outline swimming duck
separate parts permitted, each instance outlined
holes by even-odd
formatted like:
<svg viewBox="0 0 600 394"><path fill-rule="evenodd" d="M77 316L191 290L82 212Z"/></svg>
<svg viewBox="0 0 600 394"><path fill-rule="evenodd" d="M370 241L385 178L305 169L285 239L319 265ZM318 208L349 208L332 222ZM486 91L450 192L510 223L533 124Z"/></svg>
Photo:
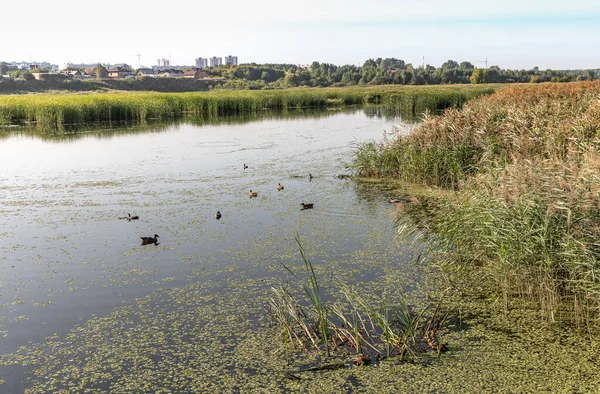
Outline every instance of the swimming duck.
<svg viewBox="0 0 600 394"><path fill-rule="evenodd" d="M139 218L139 216L138 215L132 216L130 216L132 215L128 213L128 220L138 220Z"/></svg>
<svg viewBox="0 0 600 394"><path fill-rule="evenodd" d="M255 197L257 197L258 193L257 192L253 192L251 189L249 192L249 196L250 198Z"/></svg>
<svg viewBox="0 0 600 394"><path fill-rule="evenodd" d="M277 190L279 191L284 190L284 186L283 186L279 183L278 182Z"/></svg>
<svg viewBox="0 0 600 394"><path fill-rule="evenodd" d="M244 162L243 167L244 171L245 169L249 168Z"/></svg>
<svg viewBox="0 0 600 394"><path fill-rule="evenodd" d="M152 244L153 243L157 245L159 236L156 234L154 234L154 237L140 237L142 241L142 245Z"/></svg>
<svg viewBox="0 0 600 394"><path fill-rule="evenodd" d="M218 221L222 216L220 212L221 211L217 211L216 215L215 216Z"/></svg>
<svg viewBox="0 0 600 394"><path fill-rule="evenodd" d="M312 209L314 205L313 203L307 204L303 203L299 204L301 205L301 210L310 209Z"/></svg>

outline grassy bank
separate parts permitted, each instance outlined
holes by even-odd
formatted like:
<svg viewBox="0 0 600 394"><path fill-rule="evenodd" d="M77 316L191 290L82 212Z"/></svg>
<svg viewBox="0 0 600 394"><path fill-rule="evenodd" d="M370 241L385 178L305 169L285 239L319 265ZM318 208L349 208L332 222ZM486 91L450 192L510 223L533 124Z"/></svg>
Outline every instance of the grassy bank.
<svg viewBox="0 0 600 394"><path fill-rule="evenodd" d="M597 322L600 298L600 279L597 274L600 264L600 175L600 109L597 98L600 93L600 83L572 83L507 88L495 94L469 102L461 109L448 109L443 116L430 116L412 135L381 143L370 143L360 146L355 155L354 168L360 175L393 178L442 188L424 197L408 209L404 230L411 231L417 228L426 231L433 248L445 251L442 260L450 272L472 274L490 284L507 310L514 299L534 301L544 318L552 321ZM439 192L448 189L456 192Z"/></svg>
<svg viewBox="0 0 600 394"><path fill-rule="evenodd" d="M392 86L364 88L293 89L273 91L222 91L191 93L130 93L22 95L0 96L0 125L30 123L34 122L43 125L54 125L106 121L133 121L142 122L149 119L174 118L189 114L205 117L215 117L224 115L241 114L264 110L278 110L290 108L324 108L332 106L359 104L370 102L384 104L400 110L410 116L427 109L436 110L462 104L473 97L494 91L489 87L471 86L466 85L447 87L410 87Z"/></svg>

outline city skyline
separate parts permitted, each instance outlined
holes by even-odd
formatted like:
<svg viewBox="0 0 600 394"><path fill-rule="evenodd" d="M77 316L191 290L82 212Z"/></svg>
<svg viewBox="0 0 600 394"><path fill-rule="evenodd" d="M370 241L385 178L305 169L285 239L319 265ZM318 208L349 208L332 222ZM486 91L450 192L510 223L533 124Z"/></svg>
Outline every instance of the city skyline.
<svg viewBox="0 0 600 394"><path fill-rule="evenodd" d="M440 0L431 0L425 4L414 0L395 1L373 0L367 7L353 0L322 2L306 0L303 6L287 12L275 0L265 0L250 4L234 0L224 11L216 4L202 4L203 14L211 16L203 20L203 29L214 33L196 35L197 17L193 12L180 13L181 9L196 9L197 3L185 0L166 8L140 8L135 2L125 1L117 14L112 8L66 0L58 7L51 3L34 0L25 15L21 6L13 2L3 5L3 13L16 15L0 24L0 61L46 61L60 65L68 61L79 63L93 63L97 62L137 64L140 53L140 65L152 65L158 58L171 58L171 64L193 64L200 54L236 54L245 62L307 64L316 61L338 64L361 64L369 58L394 57L416 65L427 63L437 67L447 60L468 61L478 66L487 58L489 64L508 69L575 69L598 68L598 55L589 49L600 43L600 5L588 0L572 4L562 2L534 0L525 3L514 0L507 0L499 4L485 4L472 0L448 3ZM152 31L157 34L139 34Z"/></svg>

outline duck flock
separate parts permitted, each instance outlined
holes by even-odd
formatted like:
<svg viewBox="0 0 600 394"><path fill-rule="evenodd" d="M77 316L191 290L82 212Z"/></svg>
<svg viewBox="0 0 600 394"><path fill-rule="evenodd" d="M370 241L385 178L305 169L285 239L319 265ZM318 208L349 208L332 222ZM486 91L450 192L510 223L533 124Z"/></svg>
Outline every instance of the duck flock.
<svg viewBox="0 0 600 394"><path fill-rule="evenodd" d="M141 245L148 245L150 244L159 245L158 239L160 235L154 234L154 236L147 237L141 237ZM119 217L119 219L128 220L128 221L135 220L139 220L139 216L137 215L132 216L129 212L127 216ZM314 207L314 203L301 203L300 205L302 210L312 209ZM249 197L254 198L258 197L258 192L249 190ZM222 215L220 211L216 211L215 217L217 220L221 220ZM283 191L285 187L278 182L277 189L279 191ZM245 170L249 168L249 166L243 163L243 169ZM309 181L314 177L309 173Z"/></svg>

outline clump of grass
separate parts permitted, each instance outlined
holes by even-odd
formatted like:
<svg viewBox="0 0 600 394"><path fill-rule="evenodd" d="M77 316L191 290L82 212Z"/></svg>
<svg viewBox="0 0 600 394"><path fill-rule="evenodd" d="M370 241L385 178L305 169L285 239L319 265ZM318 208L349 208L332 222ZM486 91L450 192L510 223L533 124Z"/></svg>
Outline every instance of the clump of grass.
<svg viewBox="0 0 600 394"><path fill-rule="evenodd" d="M343 290L345 302L324 302L313 266L306 255L298 237L296 237L308 281L303 287L306 300L295 297L286 287L272 288L273 295L270 299L268 311L272 320L279 328L287 349L292 348L324 350L329 358L336 349L345 352L349 350L361 356L352 360L358 365L370 362L372 354L374 358L399 356L400 360L417 358L417 353L434 348L438 353L446 347L436 341L436 333L443 323L446 315L442 316L440 303L435 309L433 314L425 315L431 311L431 304L414 313L404 301L394 305L389 304L386 298L373 297L378 300L375 304L368 301L355 291ZM293 270L284 265L284 267L293 277L297 277Z"/></svg>
<svg viewBox="0 0 600 394"><path fill-rule="evenodd" d="M477 273L479 280L484 277L500 296L505 309L509 308L510 300L532 300L538 305L541 315L549 321L573 321L579 324L598 322L600 308L600 280L596 273L600 267L600 175L600 103L600 82L507 88L497 93L468 102L462 109L449 109L441 116L427 116L423 124L410 135L387 142L366 144L359 147L355 155L354 168L360 175L389 177L456 190L455 194L419 199L401 220L405 231L425 230L435 250L444 250L443 263L450 272Z"/></svg>

